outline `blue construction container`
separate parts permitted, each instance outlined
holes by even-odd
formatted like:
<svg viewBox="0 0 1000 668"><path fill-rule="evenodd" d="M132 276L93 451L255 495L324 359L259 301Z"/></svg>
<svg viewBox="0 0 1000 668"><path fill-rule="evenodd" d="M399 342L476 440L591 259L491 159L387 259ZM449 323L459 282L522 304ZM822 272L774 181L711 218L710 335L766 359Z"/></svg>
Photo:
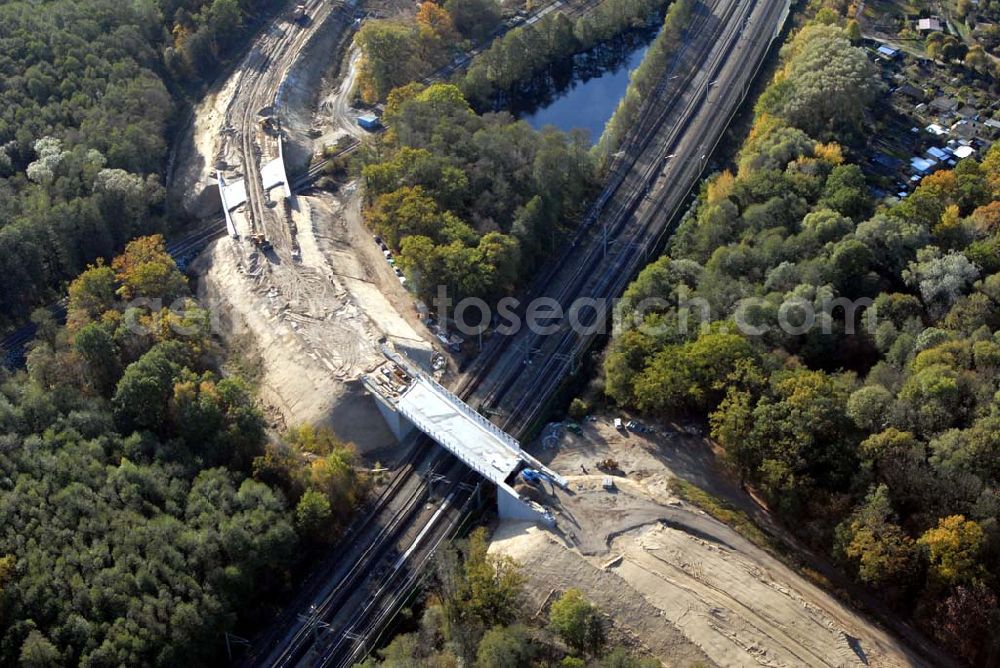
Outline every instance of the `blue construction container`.
<svg viewBox="0 0 1000 668"><path fill-rule="evenodd" d="M359 126L368 131L377 131L381 126L379 118L372 114L367 114L358 117L357 121Z"/></svg>

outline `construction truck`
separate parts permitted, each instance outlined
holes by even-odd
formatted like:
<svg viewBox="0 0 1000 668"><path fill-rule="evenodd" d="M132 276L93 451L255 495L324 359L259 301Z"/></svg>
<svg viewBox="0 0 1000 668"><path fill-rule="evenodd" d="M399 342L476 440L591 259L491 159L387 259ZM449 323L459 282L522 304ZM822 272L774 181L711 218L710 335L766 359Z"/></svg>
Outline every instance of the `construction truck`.
<svg viewBox="0 0 1000 668"><path fill-rule="evenodd" d="M619 470L619 464L615 459L611 458L607 458L596 463L596 468L604 472L613 472Z"/></svg>
<svg viewBox="0 0 1000 668"><path fill-rule="evenodd" d="M255 233L250 236L253 245L265 252L269 251L273 248L271 242L267 240L264 234L260 233Z"/></svg>

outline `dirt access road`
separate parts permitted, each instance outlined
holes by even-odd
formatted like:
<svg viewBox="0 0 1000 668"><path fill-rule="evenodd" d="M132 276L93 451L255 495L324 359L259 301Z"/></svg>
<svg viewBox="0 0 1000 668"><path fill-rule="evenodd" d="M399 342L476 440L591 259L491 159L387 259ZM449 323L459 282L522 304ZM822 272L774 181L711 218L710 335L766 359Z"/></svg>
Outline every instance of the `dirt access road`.
<svg viewBox="0 0 1000 668"><path fill-rule="evenodd" d="M569 492L553 489L559 530L555 534L522 524L503 524L495 535L491 549L512 555L524 564L534 605L541 605L548 591L579 587L615 622L616 628L669 666L707 665L732 666L915 666L932 664L889 633L736 532L672 495L669 480L676 476L712 490L713 494L729 497L740 492L718 469L709 442L674 425L658 426L656 432L643 434L616 431L608 420L584 423L581 434L564 433L534 453L571 482ZM594 468L597 461L609 457L616 459L620 469L613 492L603 488L604 475Z"/></svg>
<svg viewBox="0 0 1000 668"><path fill-rule="evenodd" d="M378 345L384 339L428 366L434 350L407 294L362 223L358 183L345 183L334 193L311 191L286 198L281 186L264 191L260 169L277 155L277 135L281 135L288 174L301 170L313 154L343 133L360 133L348 98L356 71L356 56L351 56L341 78L340 59L356 27L354 10L332 2L315 0L307 5L308 22L291 22L291 8L260 33L241 64L196 109L193 123L179 153L174 196L193 215L220 206L213 170L220 169L230 183L245 177L250 202L235 209L232 216L241 237L222 239L208 248L191 267L199 277L199 296L214 310L230 349L254 372L274 428L303 423L328 424L344 439L354 442L364 451L384 448L395 442L358 379L384 360ZM250 233L263 233L274 247L264 250L251 242Z"/></svg>

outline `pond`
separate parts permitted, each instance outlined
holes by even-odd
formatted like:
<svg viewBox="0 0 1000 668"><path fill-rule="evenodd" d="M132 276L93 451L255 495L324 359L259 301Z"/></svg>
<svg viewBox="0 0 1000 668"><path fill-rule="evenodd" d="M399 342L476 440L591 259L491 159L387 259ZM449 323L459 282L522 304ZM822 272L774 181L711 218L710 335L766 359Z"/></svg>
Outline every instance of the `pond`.
<svg viewBox="0 0 1000 668"><path fill-rule="evenodd" d="M582 129L588 132L592 144L596 144L627 88L631 72L640 64L657 32L656 30L644 30L576 57L570 66L554 74L541 91L536 89L530 98L515 99L511 103L511 110L519 119L524 120L537 130L550 124L562 130Z"/></svg>

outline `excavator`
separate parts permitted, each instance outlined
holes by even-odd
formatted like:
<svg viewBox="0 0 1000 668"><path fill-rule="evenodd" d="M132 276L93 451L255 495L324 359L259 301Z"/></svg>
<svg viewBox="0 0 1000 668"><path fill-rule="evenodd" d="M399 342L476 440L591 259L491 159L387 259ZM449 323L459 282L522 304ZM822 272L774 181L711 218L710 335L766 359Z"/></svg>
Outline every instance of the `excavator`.
<svg viewBox="0 0 1000 668"><path fill-rule="evenodd" d="M251 243L264 252L270 251L273 247L270 241L267 240L264 234L260 233L255 233L250 235Z"/></svg>

